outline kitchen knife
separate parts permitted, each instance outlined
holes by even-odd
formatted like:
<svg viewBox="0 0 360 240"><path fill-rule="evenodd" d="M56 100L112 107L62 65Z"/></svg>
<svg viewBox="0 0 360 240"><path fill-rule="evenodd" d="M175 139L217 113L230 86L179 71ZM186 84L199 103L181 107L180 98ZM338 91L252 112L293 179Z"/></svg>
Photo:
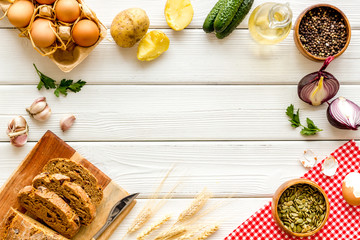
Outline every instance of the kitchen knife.
<svg viewBox="0 0 360 240"><path fill-rule="evenodd" d="M140 193L136 193L131 195L130 195L122 199L114 205L110 212L106 222L102 228L95 234L91 240L97 240L100 236L116 219L136 198L139 194Z"/></svg>

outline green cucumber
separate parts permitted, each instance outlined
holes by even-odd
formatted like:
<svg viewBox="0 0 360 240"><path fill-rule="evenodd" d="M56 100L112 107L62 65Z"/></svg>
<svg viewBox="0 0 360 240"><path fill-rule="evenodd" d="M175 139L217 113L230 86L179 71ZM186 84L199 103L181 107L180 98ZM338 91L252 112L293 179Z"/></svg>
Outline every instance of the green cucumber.
<svg viewBox="0 0 360 240"><path fill-rule="evenodd" d="M244 0L242 4L240 6L232 21L227 27L226 29L221 32L216 32L216 37L220 39L222 39L226 37L233 32L236 28L243 20L245 17L249 12L253 4L254 0Z"/></svg>
<svg viewBox="0 0 360 240"><path fill-rule="evenodd" d="M219 0L212 9L209 13L207 17L204 22L203 26L203 30L207 33L210 33L214 31L214 23L215 19L219 12L222 6L225 4L226 0Z"/></svg>
<svg viewBox="0 0 360 240"><path fill-rule="evenodd" d="M216 32L220 32L224 31L231 22L238 10L243 1L244 0L226 0L225 4L222 6L218 14L215 19L214 24L214 28Z"/></svg>

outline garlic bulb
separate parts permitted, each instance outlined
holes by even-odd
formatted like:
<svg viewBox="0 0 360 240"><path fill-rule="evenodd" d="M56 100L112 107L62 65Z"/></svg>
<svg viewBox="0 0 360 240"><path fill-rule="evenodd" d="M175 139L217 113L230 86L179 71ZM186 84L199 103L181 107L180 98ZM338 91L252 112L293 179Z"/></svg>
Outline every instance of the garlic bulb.
<svg viewBox="0 0 360 240"><path fill-rule="evenodd" d="M76 119L76 117L74 115L70 114L65 116L61 119L60 124L60 128L61 128L63 132L67 131L73 124Z"/></svg>
<svg viewBox="0 0 360 240"><path fill-rule="evenodd" d="M39 121L46 121L51 115L51 110L46 101L46 98L44 97L39 97L34 101L30 107L25 110L30 114L30 116Z"/></svg>
<svg viewBox="0 0 360 240"><path fill-rule="evenodd" d="M26 121L22 116L20 116L13 118L8 124L7 134L10 138L10 140L11 144L17 147L21 147L27 143L28 133L29 130L28 125Z"/></svg>

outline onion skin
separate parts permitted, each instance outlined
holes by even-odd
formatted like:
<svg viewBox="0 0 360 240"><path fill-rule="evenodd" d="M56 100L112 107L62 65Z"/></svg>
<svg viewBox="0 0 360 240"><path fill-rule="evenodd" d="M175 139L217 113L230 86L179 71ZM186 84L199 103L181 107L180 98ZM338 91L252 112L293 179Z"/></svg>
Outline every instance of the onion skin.
<svg viewBox="0 0 360 240"><path fill-rule="evenodd" d="M330 62L335 58L332 57L327 58L322 67L318 72L314 72L307 75L302 78L298 84L298 95L300 99L307 103L311 105L317 106L322 104L333 98L337 93L340 87L340 83L331 73L324 71ZM321 95L315 95L320 94Z"/></svg>
<svg viewBox="0 0 360 240"><path fill-rule="evenodd" d="M360 107L353 102L344 98L345 97L339 97L330 103L327 110L327 117L330 124L335 127L340 129L357 130L360 125Z"/></svg>

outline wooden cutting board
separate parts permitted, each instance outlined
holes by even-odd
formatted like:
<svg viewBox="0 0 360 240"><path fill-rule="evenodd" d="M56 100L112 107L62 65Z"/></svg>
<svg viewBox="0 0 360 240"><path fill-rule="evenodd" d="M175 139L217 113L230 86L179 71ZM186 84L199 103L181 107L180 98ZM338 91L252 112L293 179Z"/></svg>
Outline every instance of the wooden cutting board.
<svg viewBox="0 0 360 240"><path fill-rule="evenodd" d="M22 212L26 211L22 208L21 208L17 201L17 194L24 186L31 185L32 180L36 175L40 173L44 165L52 158L69 158L80 163L88 169L98 179L99 183L104 189L104 197L101 203L97 208L97 214L95 219L91 225L87 226L82 226L78 234L72 239L77 240L90 240L93 236L104 224L112 207L118 201L129 194L123 189L115 183L107 176L78 153L72 148L53 133L48 130L6 182L0 190L0 223L4 220L4 216L11 207L18 209ZM135 200L107 229L101 236L99 239L104 240L108 239L117 227L131 210L135 204Z"/></svg>

